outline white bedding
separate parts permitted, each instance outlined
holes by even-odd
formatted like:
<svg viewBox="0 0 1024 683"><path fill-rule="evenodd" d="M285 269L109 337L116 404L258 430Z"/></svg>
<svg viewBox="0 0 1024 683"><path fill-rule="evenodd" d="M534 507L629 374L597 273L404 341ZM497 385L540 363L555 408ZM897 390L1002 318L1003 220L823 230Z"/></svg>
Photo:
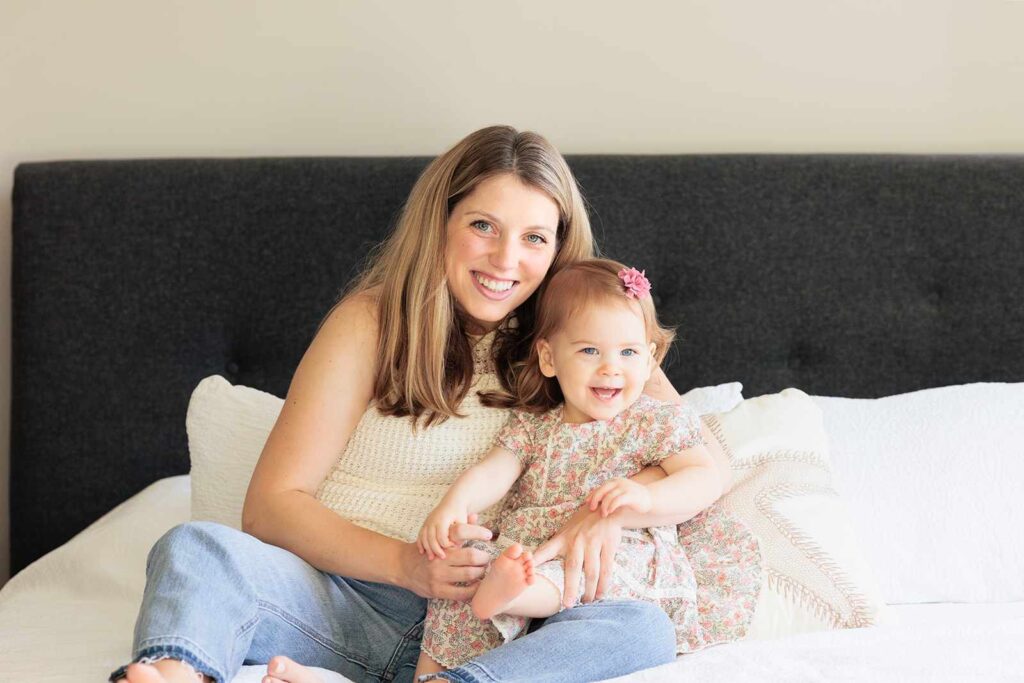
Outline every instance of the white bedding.
<svg viewBox="0 0 1024 683"><path fill-rule="evenodd" d="M75 538L18 574L0 592L0 682L73 683L101 680L128 657L133 623L143 587L146 552L165 530L189 518L189 477L183 476L161 480L109 513ZM645 682L672 680L732 681L1024 681L1024 602L989 604L940 604L895 606L900 625L802 635L784 639L733 643L686 656L667 666L615 680ZM262 667L245 667L234 683L259 683ZM340 675L324 672L325 683L344 682Z"/></svg>

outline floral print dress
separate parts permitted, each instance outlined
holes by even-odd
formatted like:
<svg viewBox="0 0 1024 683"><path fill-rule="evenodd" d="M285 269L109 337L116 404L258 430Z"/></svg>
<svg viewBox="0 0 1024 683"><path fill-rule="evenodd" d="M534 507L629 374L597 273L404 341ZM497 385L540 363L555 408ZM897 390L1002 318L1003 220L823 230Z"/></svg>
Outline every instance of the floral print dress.
<svg viewBox="0 0 1024 683"><path fill-rule="evenodd" d="M576 424L563 423L561 407L540 415L514 411L494 442L518 456L523 468L499 518L497 542L486 544L474 543L495 557L515 542L534 549L560 530L591 491L610 479L628 477L685 449L702 443L699 418L685 405L663 403L642 395L632 406L610 420ZM644 600L658 604L675 623L678 653L694 651L708 645L742 638L750 621L761 584L761 557L758 542L745 525L715 505L682 525L624 530L607 598ZM475 619L468 603L433 599L428 606L422 650L440 664L451 669L525 632L529 619L500 615L488 622ZM534 570L562 589L565 577L560 559L537 566Z"/></svg>

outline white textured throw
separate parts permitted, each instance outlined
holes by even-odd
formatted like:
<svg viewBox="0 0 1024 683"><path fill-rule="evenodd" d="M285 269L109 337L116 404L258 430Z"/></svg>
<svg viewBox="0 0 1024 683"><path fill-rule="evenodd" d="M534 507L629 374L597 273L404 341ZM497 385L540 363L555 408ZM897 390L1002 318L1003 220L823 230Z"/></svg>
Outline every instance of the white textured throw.
<svg viewBox="0 0 1024 683"><path fill-rule="evenodd" d="M704 418L725 448L734 470L734 489L722 499L722 504L746 523L760 538L764 556L766 580L750 631L750 638L766 638L810 631L868 626L876 623L884 607L872 573L864 559L845 505L833 488L827 443L820 412L812 399L799 390L789 389L777 394L748 399L730 412Z"/></svg>

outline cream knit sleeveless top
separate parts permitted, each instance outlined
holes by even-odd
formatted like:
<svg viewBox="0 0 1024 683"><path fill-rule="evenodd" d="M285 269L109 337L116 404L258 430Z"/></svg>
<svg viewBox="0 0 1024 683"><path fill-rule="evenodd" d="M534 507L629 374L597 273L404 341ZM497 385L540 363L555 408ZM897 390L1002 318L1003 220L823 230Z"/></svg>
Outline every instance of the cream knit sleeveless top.
<svg viewBox="0 0 1024 683"><path fill-rule="evenodd" d="M492 446L493 438L509 416L507 409L483 407L476 392L501 389L490 352L496 332L492 332L479 340L474 347L474 374L472 386L459 410L465 417L450 418L441 424L413 430L411 418L381 415L372 402L362 417L343 452L318 490L316 498L342 517L360 526L406 542L415 541L424 520L459 474L482 458ZM493 509L480 517L484 523L492 516Z"/></svg>

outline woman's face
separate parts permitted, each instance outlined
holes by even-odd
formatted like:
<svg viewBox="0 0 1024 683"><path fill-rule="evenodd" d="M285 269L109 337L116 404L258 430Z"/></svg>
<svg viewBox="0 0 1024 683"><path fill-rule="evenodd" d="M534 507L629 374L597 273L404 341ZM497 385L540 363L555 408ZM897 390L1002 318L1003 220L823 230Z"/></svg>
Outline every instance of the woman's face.
<svg viewBox="0 0 1024 683"><path fill-rule="evenodd" d="M557 205L547 194L523 183L513 175L501 174L485 180L453 207L448 221L445 266L450 291L473 326L476 334L492 330L539 287L555 257L559 213Z"/></svg>

